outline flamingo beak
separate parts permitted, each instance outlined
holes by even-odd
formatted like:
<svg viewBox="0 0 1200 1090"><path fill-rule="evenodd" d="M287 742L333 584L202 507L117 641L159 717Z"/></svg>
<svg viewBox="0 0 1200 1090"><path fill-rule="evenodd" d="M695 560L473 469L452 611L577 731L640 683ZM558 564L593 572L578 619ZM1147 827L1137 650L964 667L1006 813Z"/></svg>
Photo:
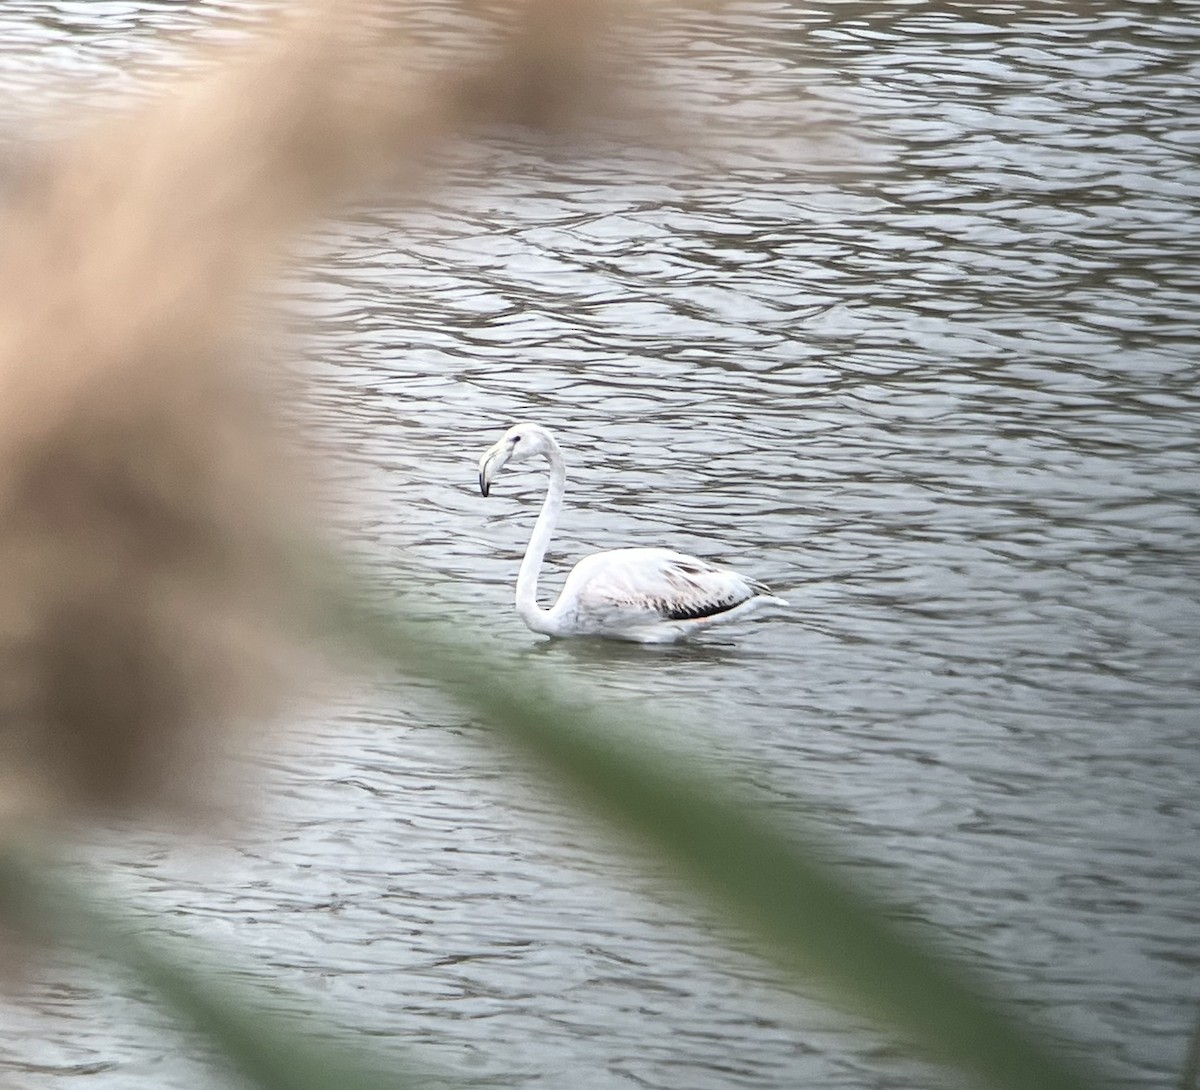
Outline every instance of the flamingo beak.
<svg viewBox="0 0 1200 1090"><path fill-rule="evenodd" d="M479 486L481 494L486 498L489 494L491 483L497 472L508 460L509 449L506 444L496 443L481 458L479 464Z"/></svg>

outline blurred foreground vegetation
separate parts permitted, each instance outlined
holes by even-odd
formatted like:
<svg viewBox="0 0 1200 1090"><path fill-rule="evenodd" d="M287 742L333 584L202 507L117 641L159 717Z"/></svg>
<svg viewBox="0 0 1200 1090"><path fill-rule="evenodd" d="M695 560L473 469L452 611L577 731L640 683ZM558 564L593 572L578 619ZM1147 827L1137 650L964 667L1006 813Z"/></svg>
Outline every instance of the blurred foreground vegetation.
<svg viewBox="0 0 1200 1090"><path fill-rule="evenodd" d="M548 671L489 660L480 640L404 618L403 611L361 605L389 600L390 590L341 578L321 614L325 635L347 650L365 651L405 676L433 681L454 701L491 726L497 744L520 747L572 804L585 806L644 850L648 845L697 901L720 908L769 963L809 995L814 991L914 1043L920 1053L967 1073L973 1084L1005 1090L1094 1090L1114 1082L1074 1059L1083 1049L1054 1048L1039 1029L1018 1014L1018 1003L991 991L979 976L894 923L884 900L845 879L824 839L774 822L749 798L683 753L666 750L652 740L669 733L647 712L635 733L599 702L562 689ZM266 997L278 1000L281 984L264 978L259 994L232 983L232 967L214 961L210 950L167 951L139 936L130 907L63 875L45 852L24 847L0 858L0 913L9 925L104 956L159 994L162 1002L207 1037L256 1085L279 1090L428 1086L428 1076L362 1057L361 1042L337 1044L333 1027L292 1024L266 1013ZM311 1007L298 995L289 1006Z"/></svg>
<svg viewBox="0 0 1200 1090"><path fill-rule="evenodd" d="M1019 1003L895 924L883 899L848 882L826 843L766 818L756 803L684 755L660 749L654 716L646 713L634 734L602 704L533 667L490 662L479 641L410 620L390 589L364 582L348 561L318 576L295 553L310 524L300 471L271 443L273 420L248 357L245 302L278 268L285 247L315 221L384 186L400 200L419 188L439 149L493 121L545 122L546 102L579 108L579 75L605 30L633 11L615 0L511 0L476 46L442 67L409 65L403 38L372 1L310 3L227 61L52 153L14 193L0 274L0 701L0 919L11 934L74 945L132 976L223 1053L254 1085L275 1090L426 1087L430 1076L362 1056L362 1041L337 1043L333 1026L293 1024L267 1012L266 998L287 990L272 979L250 990L205 947L167 951L140 935L136 912L55 865L54 835L67 826L166 805L200 753L219 747L207 732L214 721L264 718L280 703L294 647L314 644L435 684L492 729L498 743L522 748L564 795L663 860L689 894L722 910L780 973L910 1042L921 1052L996 1090L1097 1090L1111 1082L1018 1013Z"/></svg>

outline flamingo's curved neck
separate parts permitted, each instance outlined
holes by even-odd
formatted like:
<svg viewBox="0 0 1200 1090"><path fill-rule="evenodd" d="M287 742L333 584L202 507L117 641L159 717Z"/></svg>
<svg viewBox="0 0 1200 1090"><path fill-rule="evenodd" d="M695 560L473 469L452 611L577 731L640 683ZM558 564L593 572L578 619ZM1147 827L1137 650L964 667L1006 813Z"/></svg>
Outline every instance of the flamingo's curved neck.
<svg viewBox="0 0 1200 1090"><path fill-rule="evenodd" d="M542 609L537 605L537 584L545 554L562 506L566 477L565 464L557 444L552 440L546 454L551 469L549 487L521 564L516 584L515 602L517 611L526 625L535 632L552 634L557 630L550 611Z"/></svg>

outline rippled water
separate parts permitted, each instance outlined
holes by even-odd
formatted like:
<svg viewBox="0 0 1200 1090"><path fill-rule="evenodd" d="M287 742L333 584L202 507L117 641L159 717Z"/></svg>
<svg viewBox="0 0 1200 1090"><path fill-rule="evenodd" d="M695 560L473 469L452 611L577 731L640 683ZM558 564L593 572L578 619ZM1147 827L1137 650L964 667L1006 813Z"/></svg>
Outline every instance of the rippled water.
<svg viewBox="0 0 1200 1090"><path fill-rule="evenodd" d="M703 748L785 814L814 799L828 825L912 915L930 920L1050 1025L1068 1029L1135 1085L1163 1085L1178 1068L1200 991L1200 746L1197 291L1200 4L1095 4L745 3L679 30L705 43L684 93L733 131L694 156L545 154L514 137L489 149L486 189L456 188L420 214L365 213L318 239L319 266L297 291L321 320L313 362L312 421L338 450L359 505L346 520L396 574L417 570L431 610L480 624L496 643L681 718L677 742ZM705 927L634 864L611 854L518 764L415 688L355 699L304 725L286 756L272 759L262 826L237 850L128 837L96 850L122 882L179 928L245 950L385 1042L416 1043L429 1062L517 1087L922 1087L951 1084L814 1004L781 994L764 968L711 946ZM525 417L557 427L571 460L571 493L552 555L554 579L588 548L666 543L735 565L779 587L797 608L726 638L669 650L538 643L511 613L511 585L543 482L537 473L506 475L487 502L474 492L474 460L507 423ZM63 969L34 983L32 1005L3 1007L6 1083L26 1088L197 1086L198 1062L144 1024L137 998ZM204 33L212 5L29 2L0 9L0 90L20 95L50 71L124 87L123 64L167 65L158 33Z"/></svg>

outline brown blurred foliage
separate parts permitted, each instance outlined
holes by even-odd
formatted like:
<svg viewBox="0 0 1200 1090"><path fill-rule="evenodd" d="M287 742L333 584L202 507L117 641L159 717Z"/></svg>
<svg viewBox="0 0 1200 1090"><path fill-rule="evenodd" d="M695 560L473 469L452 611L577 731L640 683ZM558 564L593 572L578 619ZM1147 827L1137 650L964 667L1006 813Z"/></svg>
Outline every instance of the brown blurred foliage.
<svg viewBox="0 0 1200 1090"><path fill-rule="evenodd" d="M418 54L409 48L395 4L347 0L303 5L228 55L206 56L198 74L157 89L143 106L102 122L53 151L21 179L2 225L5 247L0 260L0 835L45 819L172 802L201 767L228 723L257 719L279 703L290 636L304 618L307 591L296 573L294 547L309 516L305 475L282 439L248 336L249 302L293 237L349 200L387 188L399 198L421 183L440 146L492 119L559 123L579 106L589 51L618 13L601 0L532 0L482 9L463 4L478 37L463 30L451 49Z"/></svg>

